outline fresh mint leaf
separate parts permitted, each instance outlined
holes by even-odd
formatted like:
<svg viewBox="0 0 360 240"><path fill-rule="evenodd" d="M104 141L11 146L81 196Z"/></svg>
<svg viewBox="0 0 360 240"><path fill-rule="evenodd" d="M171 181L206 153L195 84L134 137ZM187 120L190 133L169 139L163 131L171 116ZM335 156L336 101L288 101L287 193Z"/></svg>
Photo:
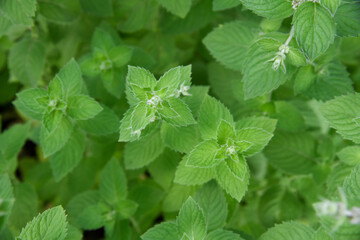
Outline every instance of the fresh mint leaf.
<svg viewBox="0 0 360 240"><path fill-rule="evenodd" d="M0 177L0 200L1 198L0 209L1 213L2 213L0 217L0 231L3 229L7 221L8 217L9 216L14 203L14 198L13 189L10 180L9 176L6 174L1 174Z"/></svg>
<svg viewBox="0 0 360 240"><path fill-rule="evenodd" d="M263 1L259 0L241 0L242 4L247 8L251 10L258 15L268 18L273 19L281 19L286 18L292 15L294 10L293 10L292 6L291 1L281 0L267 0Z"/></svg>
<svg viewBox="0 0 360 240"><path fill-rule="evenodd" d="M170 12L182 18L186 18L185 17L190 10L192 3L192 1L190 0L185 0L180 2L175 0L167 0L169 1L163 0L157 0L161 6L162 5L164 7Z"/></svg>
<svg viewBox="0 0 360 240"><path fill-rule="evenodd" d="M90 97L85 95L75 95L77 96L72 96L68 98L67 106L66 111L67 114L74 119L79 120L86 120L94 117L103 110L103 109L100 104Z"/></svg>

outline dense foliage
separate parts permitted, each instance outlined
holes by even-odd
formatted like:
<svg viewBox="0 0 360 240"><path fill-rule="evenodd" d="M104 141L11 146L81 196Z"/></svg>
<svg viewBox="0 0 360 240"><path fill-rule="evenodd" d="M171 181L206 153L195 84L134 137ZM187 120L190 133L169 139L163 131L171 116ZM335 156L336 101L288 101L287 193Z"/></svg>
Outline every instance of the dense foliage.
<svg viewBox="0 0 360 240"><path fill-rule="evenodd" d="M136 240L360 240L360 111L360 18L360 1L350 0L0 0L0 228L0 240L78 240L83 239Z"/></svg>

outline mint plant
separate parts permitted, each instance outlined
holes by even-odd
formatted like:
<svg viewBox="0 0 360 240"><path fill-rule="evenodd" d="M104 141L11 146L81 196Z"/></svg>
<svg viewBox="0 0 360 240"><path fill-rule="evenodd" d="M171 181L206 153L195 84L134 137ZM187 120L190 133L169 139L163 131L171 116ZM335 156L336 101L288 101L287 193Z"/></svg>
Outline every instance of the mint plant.
<svg viewBox="0 0 360 240"><path fill-rule="evenodd" d="M360 96L360 2L355 0L109 0L1 0L0 8L0 240L91 240L255 240L360 240Z"/></svg>

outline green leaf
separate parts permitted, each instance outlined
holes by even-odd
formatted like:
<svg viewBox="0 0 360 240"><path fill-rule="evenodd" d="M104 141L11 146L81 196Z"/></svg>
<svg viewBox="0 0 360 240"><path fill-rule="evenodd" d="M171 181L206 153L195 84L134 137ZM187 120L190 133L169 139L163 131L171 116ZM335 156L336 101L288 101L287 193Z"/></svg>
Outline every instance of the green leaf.
<svg viewBox="0 0 360 240"><path fill-rule="evenodd" d="M305 121L299 109L291 103L283 101L276 101L275 104L276 113L274 115L278 120L278 125L277 123L278 129L279 129L290 132L295 132L303 130L305 130L306 126L305 125Z"/></svg>
<svg viewBox="0 0 360 240"><path fill-rule="evenodd" d="M217 131L217 135L216 133L217 138L217 142L219 145L223 145L226 144L228 139L230 138L234 138L235 136L235 129L233 125L228 122L222 119L218 126Z"/></svg>
<svg viewBox="0 0 360 240"><path fill-rule="evenodd" d="M280 223L284 221L300 218L303 208L302 203L295 194L286 189L285 187L276 185L278 186L268 188L261 197L258 210L260 219L263 224L268 227L272 226L276 223Z"/></svg>
<svg viewBox="0 0 360 240"><path fill-rule="evenodd" d="M232 124L233 122L233 118L229 110L220 102L213 97L207 96L204 100L201 106L198 120L199 128L201 134L203 139L216 139L217 129L221 120L225 120Z"/></svg>
<svg viewBox="0 0 360 240"><path fill-rule="evenodd" d="M164 212L178 212L184 203L189 197L190 196L194 195L197 189L195 186L186 186L177 184L173 184L171 188L168 192L166 196L163 201L162 208Z"/></svg>
<svg viewBox="0 0 360 240"><path fill-rule="evenodd" d="M66 111L69 116L77 120L86 120L94 117L102 111L103 109L97 101L90 97L85 95L74 95L76 96L71 96L68 98L67 107Z"/></svg>
<svg viewBox="0 0 360 240"><path fill-rule="evenodd" d="M73 131L73 123L66 116L62 115L61 120L60 118L59 122L56 127L52 132L50 132L43 126L41 127L40 136L40 144L43 150L43 152L45 156L49 156L53 154L63 148L64 146L68 141Z"/></svg>
<svg viewBox="0 0 360 240"><path fill-rule="evenodd" d="M140 132L149 124L150 124L154 116L154 113L150 111L150 109L147 104L148 103L143 102L139 102L134 108L131 114L130 123L130 127L132 132L140 131Z"/></svg>
<svg viewBox="0 0 360 240"><path fill-rule="evenodd" d="M111 109L104 105L100 105L103 109L101 112L94 117L90 119L84 120L78 120L77 123L82 129L91 134L98 135L106 135L118 132L120 124L119 118L117 116Z"/></svg>
<svg viewBox="0 0 360 240"><path fill-rule="evenodd" d="M302 93L307 91L314 83L316 79L316 74L314 69L312 65L306 65L308 66L301 67L298 72L295 79L294 86L294 90L296 94Z"/></svg>
<svg viewBox="0 0 360 240"><path fill-rule="evenodd" d="M66 99L70 96L78 95L82 93L84 91L85 87L85 86L83 82L82 75L80 67L77 62L73 59L71 59L65 66L61 68L59 72L59 73L54 77L59 79L64 90L64 99Z"/></svg>
<svg viewBox="0 0 360 240"><path fill-rule="evenodd" d="M339 6L340 6L341 0L324 0L320 2L322 3L321 4L328 8L333 14L335 14Z"/></svg>
<svg viewBox="0 0 360 240"><path fill-rule="evenodd" d="M268 143L273 136L273 134L268 132L265 130L260 128L252 127L246 127L248 128L243 128L240 130L236 132L236 141L244 141L252 144L251 145L251 146L243 152L244 156L251 156L261 151Z"/></svg>
<svg viewBox="0 0 360 240"><path fill-rule="evenodd" d="M235 123L235 126L236 130L240 130L244 128L250 128L252 127L264 129L266 131L270 133L273 133L275 129L277 124L277 120L266 117L250 116L252 117L246 117L239 120Z"/></svg>
<svg viewBox="0 0 360 240"><path fill-rule="evenodd" d="M222 64L228 68L234 70L239 71L243 69L243 62L247 48L251 45L255 38L258 34L260 30L258 26L250 22L235 21L221 25L208 34L203 40L203 42L214 58Z"/></svg>
<svg viewBox="0 0 360 240"><path fill-rule="evenodd" d="M114 206L121 201L119 200L124 200L127 196L127 191L126 178L125 174L117 160L113 158L106 165L102 171L99 184L99 191L103 199L109 204Z"/></svg>
<svg viewBox="0 0 360 240"><path fill-rule="evenodd" d="M348 72L345 67L339 62L334 61L327 64L320 69L318 74L316 80L313 85L312 85L303 93L306 95L313 98L324 101L330 100L337 96L345 95L349 93L353 93L354 91L352 84L353 84Z"/></svg>
<svg viewBox="0 0 360 240"><path fill-rule="evenodd" d="M295 36L297 40L299 45L307 55L310 59L312 61L324 53L329 47L333 43L335 35L335 23L329 11L322 6L318 3L312 2L305 2L296 10L293 21L295 32Z"/></svg>
<svg viewBox="0 0 360 240"><path fill-rule="evenodd" d="M220 11L235 7L239 5L240 3L240 1L236 0L213 0L213 11Z"/></svg>
<svg viewBox="0 0 360 240"><path fill-rule="evenodd" d="M103 227L105 222L105 216L106 210L110 210L108 209L103 209L107 207L101 202L98 203L93 205L91 205L86 207L82 206L83 210L79 216L77 217L76 222L82 229L89 230L94 230Z"/></svg>
<svg viewBox="0 0 360 240"><path fill-rule="evenodd" d="M147 165L153 161L162 153L164 149L164 145L161 139L160 132L155 130L154 132L140 139L140 140L128 143L125 146L124 153L124 157L125 165L126 169L135 169L140 168Z"/></svg>
<svg viewBox="0 0 360 240"><path fill-rule="evenodd" d="M110 51L115 45L114 41L110 33L104 29L99 27L97 28L96 28L91 41L91 46L93 53L96 53L97 51L101 54L106 53L110 54Z"/></svg>
<svg viewBox="0 0 360 240"><path fill-rule="evenodd" d="M127 95L128 101L130 97L131 99L135 98L137 100L145 100L144 96L139 94L136 90L138 88L142 89L147 88L153 89L156 85L157 83L156 79L153 74L148 71L148 70L138 67L129 66L128 69L128 74L126 79L127 89L128 87Z"/></svg>
<svg viewBox="0 0 360 240"><path fill-rule="evenodd" d="M113 12L111 0L100 1L102 2L100 3L99 1L93 0L80 0L80 3L83 10L88 13L94 15L102 17L112 16L113 14Z"/></svg>
<svg viewBox="0 0 360 240"><path fill-rule="evenodd" d="M339 151L337 154L337 155L342 162L348 165L354 166L360 163L360 146L347 146Z"/></svg>
<svg viewBox="0 0 360 240"><path fill-rule="evenodd" d="M359 184L360 176L360 165L358 164L352 171L350 175L346 178L345 179L343 186L343 189L345 194L349 201L351 200L351 203L355 203L357 205L360 199L360 188Z"/></svg>
<svg viewBox="0 0 360 240"><path fill-rule="evenodd" d="M198 204L203 211L207 227L208 232L221 228L225 225L228 213L226 199L223 192L219 186L217 185L215 181L210 181L201 187L195 195L195 199Z"/></svg>
<svg viewBox="0 0 360 240"><path fill-rule="evenodd" d="M215 159L215 156L219 148L215 140L205 140L199 144L190 152L186 158L187 160L185 166L189 167L212 168L221 162L217 159Z"/></svg>
<svg viewBox="0 0 360 240"><path fill-rule="evenodd" d="M191 96L188 96L182 99L188 106L190 108L193 115L196 119L198 117L201 106L205 98L208 94L209 88L208 86L192 86L189 90L189 94L190 92Z"/></svg>
<svg viewBox="0 0 360 240"><path fill-rule="evenodd" d="M9 160L17 156L24 144L29 134L29 131L31 126L28 122L27 124L16 124L12 126L3 132L0 136L0 150L5 158L5 160Z"/></svg>
<svg viewBox="0 0 360 240"><path fill-rule="evenodd" d="M45 211L39 215L26 225L22 230L19 236L20 239L32 240L45 239L53 239L64 240L67 234L67 227L66 216L64 210L60 205L56 207L52 208Z"/></svg>
<svg viewBox="0 0 360 240"><path fill-rule="evenodd" d="M79 17L80 13L80 7L78 3L71 0L47 1L49 0L38 0L39 13L48 21L60 24L68 24L73 22Z"/></svg>
<svg viewBox="0 0 360 240"><path fill-rule="evenodd" d="M163 222L153 227L144 233L141 237L142 240L159 240L157 239L166 240L173 240L178 239L177 226L175 223L171 222Z"/></svg>
<svg viewBox="0 0 360 240"><path fill-rule="evenodd" d="M266 94L274 90L286 81L290 74L285 74L281 69L273 70L273 63L271 60L276 56L276 52L269 52L259 48L257 44L253 44L250 48L245 56L244 65L243 75L244 87L244 96L245 100Z"/></svg>
<svg viewBox="0 0 360 240"><path fill-rule="evenodd" d="M94 190L89 190L76 195L72 197L68 204L66 208L69 215L69 221L77 223L76 222L80 215L82 215L85 210L89 207L97 204L101 199L99 192Z"/></svg>
<svg viewBox="0 0 360 240"><path fill-rule="evenodd" d="M174 182L185 185L200 185L208 181L214 177L215 177L215 172L213 168L206 168L190 167L186 166L187 159L186 155L180 163L175 174L175 177Z"/></svg>
<svg viewBox="0 0 360 240"><path fill-rule="evenodd" d="M206 240L220 240L218 239L225 240L244 240L240 236L230 231L226 230L225 230L220 229L213 231L209 233L205 239Z"/></svg>
<svg viewBox="0 0 360 240"><path fill-rule="evenodd" d="M64 117L63 112L58 110L52 110L54 111L49 111L44 113L42 121L44 126L49 133L56 129L57 126Z"/></svg>
<svg viewBox="0 0 360 240"><path fill-rule="evenodd" d="M313 234L313 235L311 239L312 240L332 240L334 239L333 236L329 233L328 232L325 228L321 227Z"/></svg>
<svg viewBox="0 0 360 240"><path fill-rule="evenodd" d="M313 235L314 231L313 229L303 224L294 222L286 222L281 224L274 226L276 227L271 228L260 237L259 240L292 240L307 239L311 239L312 235Z"/></svg>
<svg viewBox="0 0 360 240"><path fill-rule="evenodd" d="M217 165L215 169L216 175L216 179L219 184L228 194L239 202L240 202L243 197L245 194L249 181L249 171L247 167L246 169L248 170L244 173L244 179L240 181L239 177L235 176L234 174L225 162L223 162L218 165Z"/></svg>
<svg viewBox="0 0 360 240"><path fill-rule="evenodd" d="M14 104L18 109L19 110L27 116L31 118L33 118L37 120L41 120L44 112L46 108L38 103L36 99L39 98L44 98L48 96L46 91L42 89L34 88L30 88L32 89L27 89L16 94L17 98L17 99L14 103Z"/></svg>
<svg viewBox="0 0 360 240"><path fill-rule="evenodd" d="M293 10L292 6L291 1L283 0L240 0L246 8L250 9L251 10L258 15L268 18L273 19L281 19L286 18L292 15L294 10Z"/></svg>
<svg viewBox="0 0 360 240"><path fill-rule="evenodd" d="M342 1L342 3L337 10L336 15L335 13L336 33L341 37L352 36L357 37L360 33L360 17L359 13L360 9L360 4L358 1L354 1L348 2Z"/></svg>
<svg viewBox="0 0 360 240"><path fill-rule="evenodd" d="M360 103L360 94L349 94L349 95L337 97L334 99L325 103L320 109L323 116L325 117L332 127L336 129L338 133L346 139L352 140L356 143L360 143L360 110L358 107Z"/></svg>
<svg viewBox="0 0 360 240"><path fill-rule="evenodd" d="M266 156L269 160L269 163L279 170L289 173L294 174L306 174L312 171L312 170L315 165L315 140L309 133L305 132L289 133L281 132L277 132L272 140L267 147L264 152Z"/></svg>
<svg viewBox="0 0 360 240"><path fill-rule="evenodd" d="M0 218L0 232L4 227L7 222L8 216L9 216L15 200L14 198L13 189L10 180L9 176L6 174L1 174L0 177L0 200L1 198L0 207L0 213L1 211Z"/></svg>
<svg viewBox="0 0 360 240"><path fill-rule="evenodd" d="M176 220L178 228L179 237L183 239L185 235L189 240L201 240L205 238L206 234L207 228L203 212L197 203L190 197L189 197L183 205Z"/></svg>
<svg viewBox="0 0 360 240"><path fill-rule="evenodd" d="M112 48L109 53L109 57L115 67L119 68L124 66L131 60L133 53L133 49L130 47L124 45L120 45Z"/></svg>
<svg viewBox="0 0 360 240"><path fill-rule="evenodd" d="M195 146L201 142L199 130L197 125L191 125L183 127L179 127L173 126L164 122L163 121L161 128L161 136L166 146L174 150L179 152L186 153L190 152L194 147Z"/></svg>
<svg viewBox="0 0 360 240"><path fill-rule="evenodd" d="M79 163L83 156L85 150L86 142L85 136L83 132L77 129L75 129L68 141L63 148L54 154L50 158L50 164L55 180L58 181L60 180L73 170Z"/></svg>
<svg viewBox="0 0 360 240"><path fill-rule="evenodd" d="M117 202L116 210L117 210L119 218L122 219L127 219L134 215L135 212L137 211L138 205L137 203L131 200L122 200Z"/></svg>
<svg viewBox="0 0 360 240"><path fill-rule="evenodd" d="M157 0L159 3L161 5L168 10L168 11L181 18L185 18L185 17L190 10L192 4L192 0L185 0L181 1L173 0Z"/></svg>
<svg viewBox="0 0 360 240"><path fill-rule="evenodd" d="M36 86L41 79L45 63L45 47L43 43L38 40L31 39L26 38L13 45L10 51L8 61L12 81L13 80L17 80L25 85L32 86ZM16 3L24 7L25 0L21 2ZM16 0L9 2L18 2Z"/></svg>
<svg viewBox="0 0 360 240"><path fill-rule="evenodd" d="M158 112L161 114L161 118L169 124L175 126L185 126L189 125L194 124L196 123L189 108L181 99L175 98L170 98L166 100L170 109L176 115L170 115L167 113L165 113L169 111L163 111L168 108L164 103L164 109L161 110L161 113L159 108Z"/></svg>
<svg viewBox="0 0 360 240"><path fill-rule="evenodd" d="M166 96L171 96L176 95L176 91L180 90L181 85L182 86L190 86L191 82L191 65L187 65L189 66L179 66L171 69L166 72L159 80L156 85L155 90L159 90L166 89Z"/></svg>

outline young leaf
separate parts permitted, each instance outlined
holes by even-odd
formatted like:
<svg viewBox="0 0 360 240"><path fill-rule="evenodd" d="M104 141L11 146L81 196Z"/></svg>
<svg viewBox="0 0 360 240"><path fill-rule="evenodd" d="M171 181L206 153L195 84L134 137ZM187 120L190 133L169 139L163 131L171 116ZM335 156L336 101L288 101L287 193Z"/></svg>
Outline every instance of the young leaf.
<svg viewBox="0 0 360 240"><path fill-rule="evenodd" d="M218 229L218 230L213 231L209 233L205 239L206 240L219 240L217 239L226 240L244 240L240 236L232 232L231 231Z"/></svg>
<svg viewBox="0 0 360 240"><path fill-rule="evenodd" d="M67 234L67 225L65 212L61 206L56 207L52 208L45 211L39 215L26 225L22 230L19 236L20 239L28 240L49 239L53 239L64 240Z"/></svg>
<svg viewBox="0 0 360 240"><path fill-rule="evenodd" d="M219 148L215 140L205 140L198 145L190 152L186 158L187 160L185 166L190 167L211 168L215 166L220 163L219 159L215 159L215 156Z"/></svg>
<svg viewBox="0 0 360 240"><path fill-rule="evenodd" d="M159 108L159 113L161 114L161 118L169 124L173 125L174 126L185 126L193 124L195 124L195 121L189 108L181 99L175 98L166 99L170 109L177 115L173 116L167 114L162 109L161 113ZM163 109L166 109L165 105Z"/></svg>
<svg viewBox="0 0 360 240"><path fill-rule="evenodd" d="M54 110L52 111L47 111L43 116L42 123L43 121L44 126L49 133L56 129L56 128L64 116L63 117L63 112L58 110Z"/></svg>
<svg viewBox="0 0 360 240"><path fill-rule="evenodd" d="M205 238L206 234L207 228L203 212L197 203L190 197L189 197L183 205L176 220L178 228L178 233L180 238L184 239L195 240L201 240Z"/></svg>
<svg viewBox="0 0 360 240"><path fill-rule="evenodd" d="M323 0L321 3L326 7L333 13L331 14L335 14L341 2L341 0Z"/></svg>
<svg viewBox="0 0 360 240"><path fill-rule="evenodd" d="M126 93L129 95L129 94L136 98L138 100L143 99L143 96L139 95L134 87L143 89L146 88L152 89L156 86L157 82L156 79L153 74L148 71L148 70L138 67L129 66L128 69L128 74L126 79L127 87L131 90ZM131 96L126 96L129 98Z"/></svg>
<svg viewBox="0 0 360 240"><path fill-rule="evenodd" d="M17 96L17 100L13 102L17 109L19 110L28 117L38 120L42 120L43 113L45 112L46 108L42 105L38 103L37 99L39 98L43 98L48 97L48 95L46 91L42 89L35 88L31 88L20 92L16 94Z"/></svg>
<svg viewBox="0 0 360 240"><path fill-rule="evenodd" d="M360 102L360 94L350 94L344 96L338 97L332 100L327 102L322 106L320 110L323 115L328 121L332 127L336 129L338 133L346 139L352 140L356 143L360 143L360 109L356 106L359 106Z"/></svg>
<svg viewBox="0 0 360 240"><path fill-rule="evenodd" d="M175 178L173 182L185 185L200 185L205 183L211 179L215 177L215 173L214 168L206 168L190 167L186 166L187 159L186 154L185 156L181 162L180 162L175 174Z"/></svg>
<svg viewBox="0 0 360 240"><path fill-rule="evenodd" d="M360 163L360 147L358 146L347 146L338 152L337 155L342 162L349 165L354 166Z"/></svg>
<svg viewBox="0 0 360 240"><path fill-rule="evenodd" d="M273 134L266 131L260 128L248 127L250 128L244 128L236 132L236 141L244 141L252 144L251 145L251 146L243 152L244 156L251 156L261 151L268 143L273 136Z"/></svg>
<svg viewBox="0 0 360 240"><path fill-rule="evenodd" d="M216 139L217 129L219 124L222 119L227 121L232 124L233 122L233 118L229 110L220 102L213 97L207 96L204 100L202 105L201 105L198 122L199 126L199 129L203 139Z"/></svg>
<svg viewBox="0 0 360 240"><path fill-rule="evenodd" d="M179 66L171 69L164 74L159 80L156 85L155 90L167 89L166 90L166 94L167 96L171 96L175 94L177 90L179 90L181 86L190 86L191 82L191 65L187 65L189 66Z"/></svg>
<svg viewBox="0 0 360 240"><path fill-rule="evenodd" d="M77 120L86 120L94 117L104 109L100 106L100 104L90 97L85 95L77 95L75 96L71 96L68 98L67 107L66 111L69 116Z"/></svg>
<svg viewBox="0 0 360 240"><path fill-rule="evenodd" d="M91 40L91 47L94 54L97 50L98 51L105 53L110 53L110 51L115 45L114 41L110 33L104 29L99 27L95 29L93 36Z"/></svg>
<svg viewBox="0 0 360 240"><path fill-rule="evenodd" d="M192 1L190 0L176 1L178 0L157 0L159 3L161 5L167 9L170 12L180 17L181 18L185 18L185 17L190 10L192 3Z"/></svg>
<svg viewBox="0 0 360 240"><path fill-rule="evenodd" d="M333 42L335 35L335 23L329 11L322 6L318 3L314 2L305 2L296 10L293 21L295 32L295 36L300 46L304 51L310 59L312 61L324 53Z"/></svg>
<svg viewBox="0 0 360 240"><path fill-rule="evenodd" d="M126 176L119 163L116 159L111 159L106 165L103 170L101 174L99 185L99 191L103 199L109 204L114 206L121 201L119 200L124 200L127 196Z"/></svg>
<svg viewBox="0 0 360 240"><path fill-rule="evenodd" d="M240 180L239 177L235 176L234 174L224 161L218 165L216 166L215 171L216 175L216 179L219 184L228 194L239 202L240 202L242 198L245 194L249 181L249 172L248 168L246 168L246 172L241 174L243 174L244 175L243 180Z"/></svg>

